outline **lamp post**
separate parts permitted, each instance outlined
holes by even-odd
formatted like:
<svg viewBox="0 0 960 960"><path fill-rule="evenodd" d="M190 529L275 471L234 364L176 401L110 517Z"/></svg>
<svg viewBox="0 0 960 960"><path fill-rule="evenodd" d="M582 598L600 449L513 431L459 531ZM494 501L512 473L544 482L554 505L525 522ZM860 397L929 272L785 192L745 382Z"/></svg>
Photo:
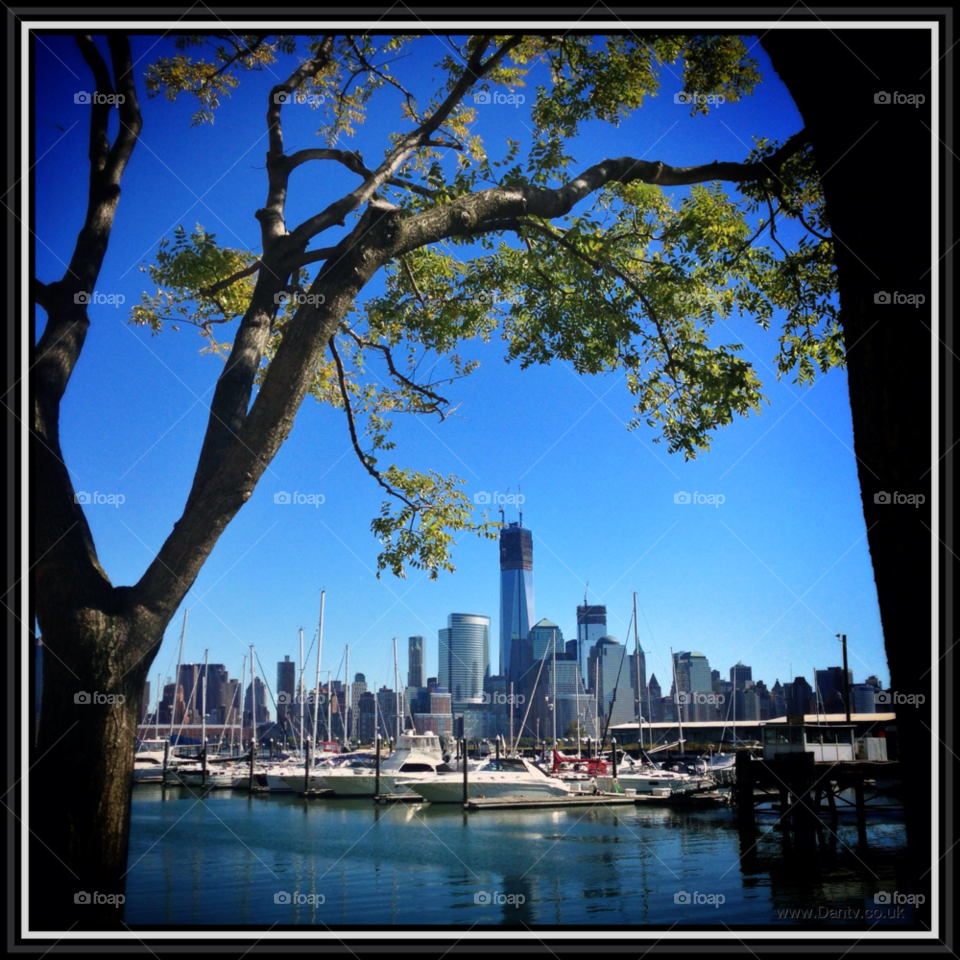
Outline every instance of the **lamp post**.
<svg viewBox="0 0 960 960"><path fill-rule="evenodd" d="M847 651L847 639L845 634L837 634L836 637L841 640L843 655L843 670L844 694L846 713L846 720L849 725L851 721L850 696Z"/></svg>

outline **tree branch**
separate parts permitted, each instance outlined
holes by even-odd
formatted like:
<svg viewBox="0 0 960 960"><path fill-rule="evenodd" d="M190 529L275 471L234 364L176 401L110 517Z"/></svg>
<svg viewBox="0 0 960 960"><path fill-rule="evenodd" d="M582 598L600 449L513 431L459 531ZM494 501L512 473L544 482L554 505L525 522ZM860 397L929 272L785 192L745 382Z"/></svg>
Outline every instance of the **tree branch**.
<svg viewBox="0 0 960 960"><path fill-rule="evenodd" d="M333 338L331 338L328 345L334 360L337 371L339 388L342 397L347 418L353 448L365 469L388 493L408 506L416 513L419 508L386 482L378 470L370 463L369 459L360 446L356 429L355 420L345 380L344 368Z"/></svg>

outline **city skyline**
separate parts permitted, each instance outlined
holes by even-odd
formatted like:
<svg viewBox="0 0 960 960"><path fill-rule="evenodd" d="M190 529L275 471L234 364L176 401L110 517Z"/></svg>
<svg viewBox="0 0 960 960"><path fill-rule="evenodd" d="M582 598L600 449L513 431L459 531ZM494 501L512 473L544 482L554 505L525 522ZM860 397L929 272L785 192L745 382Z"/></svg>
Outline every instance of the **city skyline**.
<svg viewBox="0 0 960 960"><path fill-rule="evenodd" d="M751 661L759 677L811 676L812 663L835 663L836 633L847 633L851 666L859 675L888 673L856 471L846 371L835 369L808 388L775 377L775 334L745 318L717 321L721 336L741 343L763 378L770 405L717 431L709 451L690 463L667 452L644 423L631 432L632 398L618 375L580 375L566 361L524 369L505 363L499 338L469 345L480 368L454 385L459 414L442 421L396 418L396 462L464 477L466 496L496 519L494 495L517 490L506 519L516 520L520 484L537 562L537 609L575 638L574 607L583 601L607 607L607 632L625 641L634 589L639 593L641 639L650 668L665 682L672 649L709 649L717 662ZM492 638L500 637L497 542L463 537L453 551L457 572L434 581L411 569L406 580L376 576L377 542L369 530L384 498L352 453L342 411L308 402L256 491L228 528L182 604L191 610L184 655L199 662L205 648L236 675L251 642L266 664L293 650L298 627L315 636L321 586L329 592L322 668L342 677L344 646L374 682L393 682L391 637L425 636L428 675L436 675L436 635L448 611L478 610L491 617ZM89 333L90 355L75 371L63 417L64 452L78 490L124 494L122 507L91 506L85 511L102 563L114 584L135 583L176 520L192 479L192 455L207 427L204 398L220 373L219 359L199 354L200 341L185 330L156 336L128 325L126 310L100 311ZM144 281L136 266L156 254L141 241L199 221L231 246L256 250L260 227L250 212L262 205L262 171L240 167L221 183L218 159L229 146L229 123L198 129L189 175L195 194L145 152L138 160L154 179L150 204L131 187L120 206L99 286L138 304ZM578 167L586 167L627 143L661 152L665 161L711 162L719 148L745 155L753 130L785 139L803 124L798 112L761 53L766 82L744 103L677 125L679 80L665 74L663 93L616 131L592 125L578 145ZM71 248L86 203L81 193L39 198L37 270L46 277L62 269L53 251ZM524 109L482 112L477 130L496 153L508 138L526 137ZM144 119L154 140L183 136L183 106L144 100ZM173 675L183 610L170 623L150 674ZM224 121L261 123L259 98L226 101ZM358 129L350 148L376 154L386 130L375 118ZM284 119L291 144L313 143L312 110ZM65 163L86 164L87 141L74 130L59 147ZM45 88L38 93L37 110L62 118L74 108ZM274 501L280 491L323 494L309 506ZM80 72L85 67L72 45L60 43L56 52ZM152 397L137 421L127 415L132 395ZM38 129L38 151L51 149L60 131ZM694 493L723 494L722 506L677 497ZM53 53L39 49L38 70L59 69ZM195 198L213 184L205 201L222 211L222 224ZM310 204L299 192L291 198L291 217ZM689 194L689 187L664 190L677 203ZM269 89L270 78L252 75L247 82Z"/></svg>

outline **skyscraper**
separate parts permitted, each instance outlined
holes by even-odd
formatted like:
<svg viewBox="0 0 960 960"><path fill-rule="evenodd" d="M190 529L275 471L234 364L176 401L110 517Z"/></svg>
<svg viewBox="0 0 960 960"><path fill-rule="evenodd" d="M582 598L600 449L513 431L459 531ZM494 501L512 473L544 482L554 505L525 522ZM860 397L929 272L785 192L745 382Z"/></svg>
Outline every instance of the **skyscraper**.
<svg viewBox="0 0 960 960"><path fill-rule="evenodd" d="M512 681L517 683L524 671L523 656L529 631L534 620L534 597L532 555L532 532L514 521L500 530L500 625L499 674L505 676L508 684Z"/></svg>
<svg viewBox="0 0 960 960"><path fill-rule="evenodd" d="M408 674L407 687L421 688L426 686L426 677L424 657L424 639L422 635L408 637Z"/></svg>
<svg viewBox="0 0 960 960"><path fill-rule="evenodd" d="M448 626L438 631L439 643L439 685L450 691L454 705L468 701L480 702L483 695L485 677L489 676L489 639L490 617L472 614L453 613L448 615Z"/></svg>
<svg viewBox="0 0 960 960"><path fill-rule="evenodd" d="M607 613L605 605L589 605L585 604L577 606L577 640L578 660L582 674L586 676L588 661L592 648L600 638L606 634ZM587 678L587 687L593 681Z"/></svg>
<svg viewBox="0 0 960 960"><path fill-rule="evenodd" d="M278 693L277 700L277 721L282 726L285 722L287 715L294 703L296 691L296 664L291 661L288 654L283 661L277 663L277 689Z"/></svg>

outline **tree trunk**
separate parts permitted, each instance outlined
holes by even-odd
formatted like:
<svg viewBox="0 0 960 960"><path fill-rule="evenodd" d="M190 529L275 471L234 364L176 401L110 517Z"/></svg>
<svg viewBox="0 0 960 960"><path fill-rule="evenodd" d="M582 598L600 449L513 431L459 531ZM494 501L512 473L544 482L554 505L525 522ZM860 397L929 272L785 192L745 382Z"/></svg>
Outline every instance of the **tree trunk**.
<svg viewBox="0 0 960 960"><path fill-rule="evenodd" d="M31 814L31 900L34 908L33 929L78 929L118 924L122 919L129 836L129 819L135 739L143 691L152 655L135 662L124 651L143 644L144 639L130 636L136 629L133 617L89 609L43 632L43 686L40 727L34 765L30 772Z"/></svg>
<svg viewBox="0 0 960 960"><path fill-rule="evenodd" d="M913 884L929 885L932 792L923 786L931 782L931 661L928 650L931 622L932 551L931 466L938 456L931 438L931 352L930 141L929 36L921 31L841 31L843 43L830 31L772 30L761 41L802 114L822 176L829 222L834 233L842 320L848 357L849 388L859 481L893 691L925 698L921 705L899 704L888 708L896 711ZM874 103L876 93L925 94L925 106ZM877 293L923 294L924 306L876 303ZM909 160L910 184L898 183L894 166L878 160L886 154ZM923 494L923 507L884 502L881 493ZM858 638L850 634L850 650L855 657Z"/></svg>

